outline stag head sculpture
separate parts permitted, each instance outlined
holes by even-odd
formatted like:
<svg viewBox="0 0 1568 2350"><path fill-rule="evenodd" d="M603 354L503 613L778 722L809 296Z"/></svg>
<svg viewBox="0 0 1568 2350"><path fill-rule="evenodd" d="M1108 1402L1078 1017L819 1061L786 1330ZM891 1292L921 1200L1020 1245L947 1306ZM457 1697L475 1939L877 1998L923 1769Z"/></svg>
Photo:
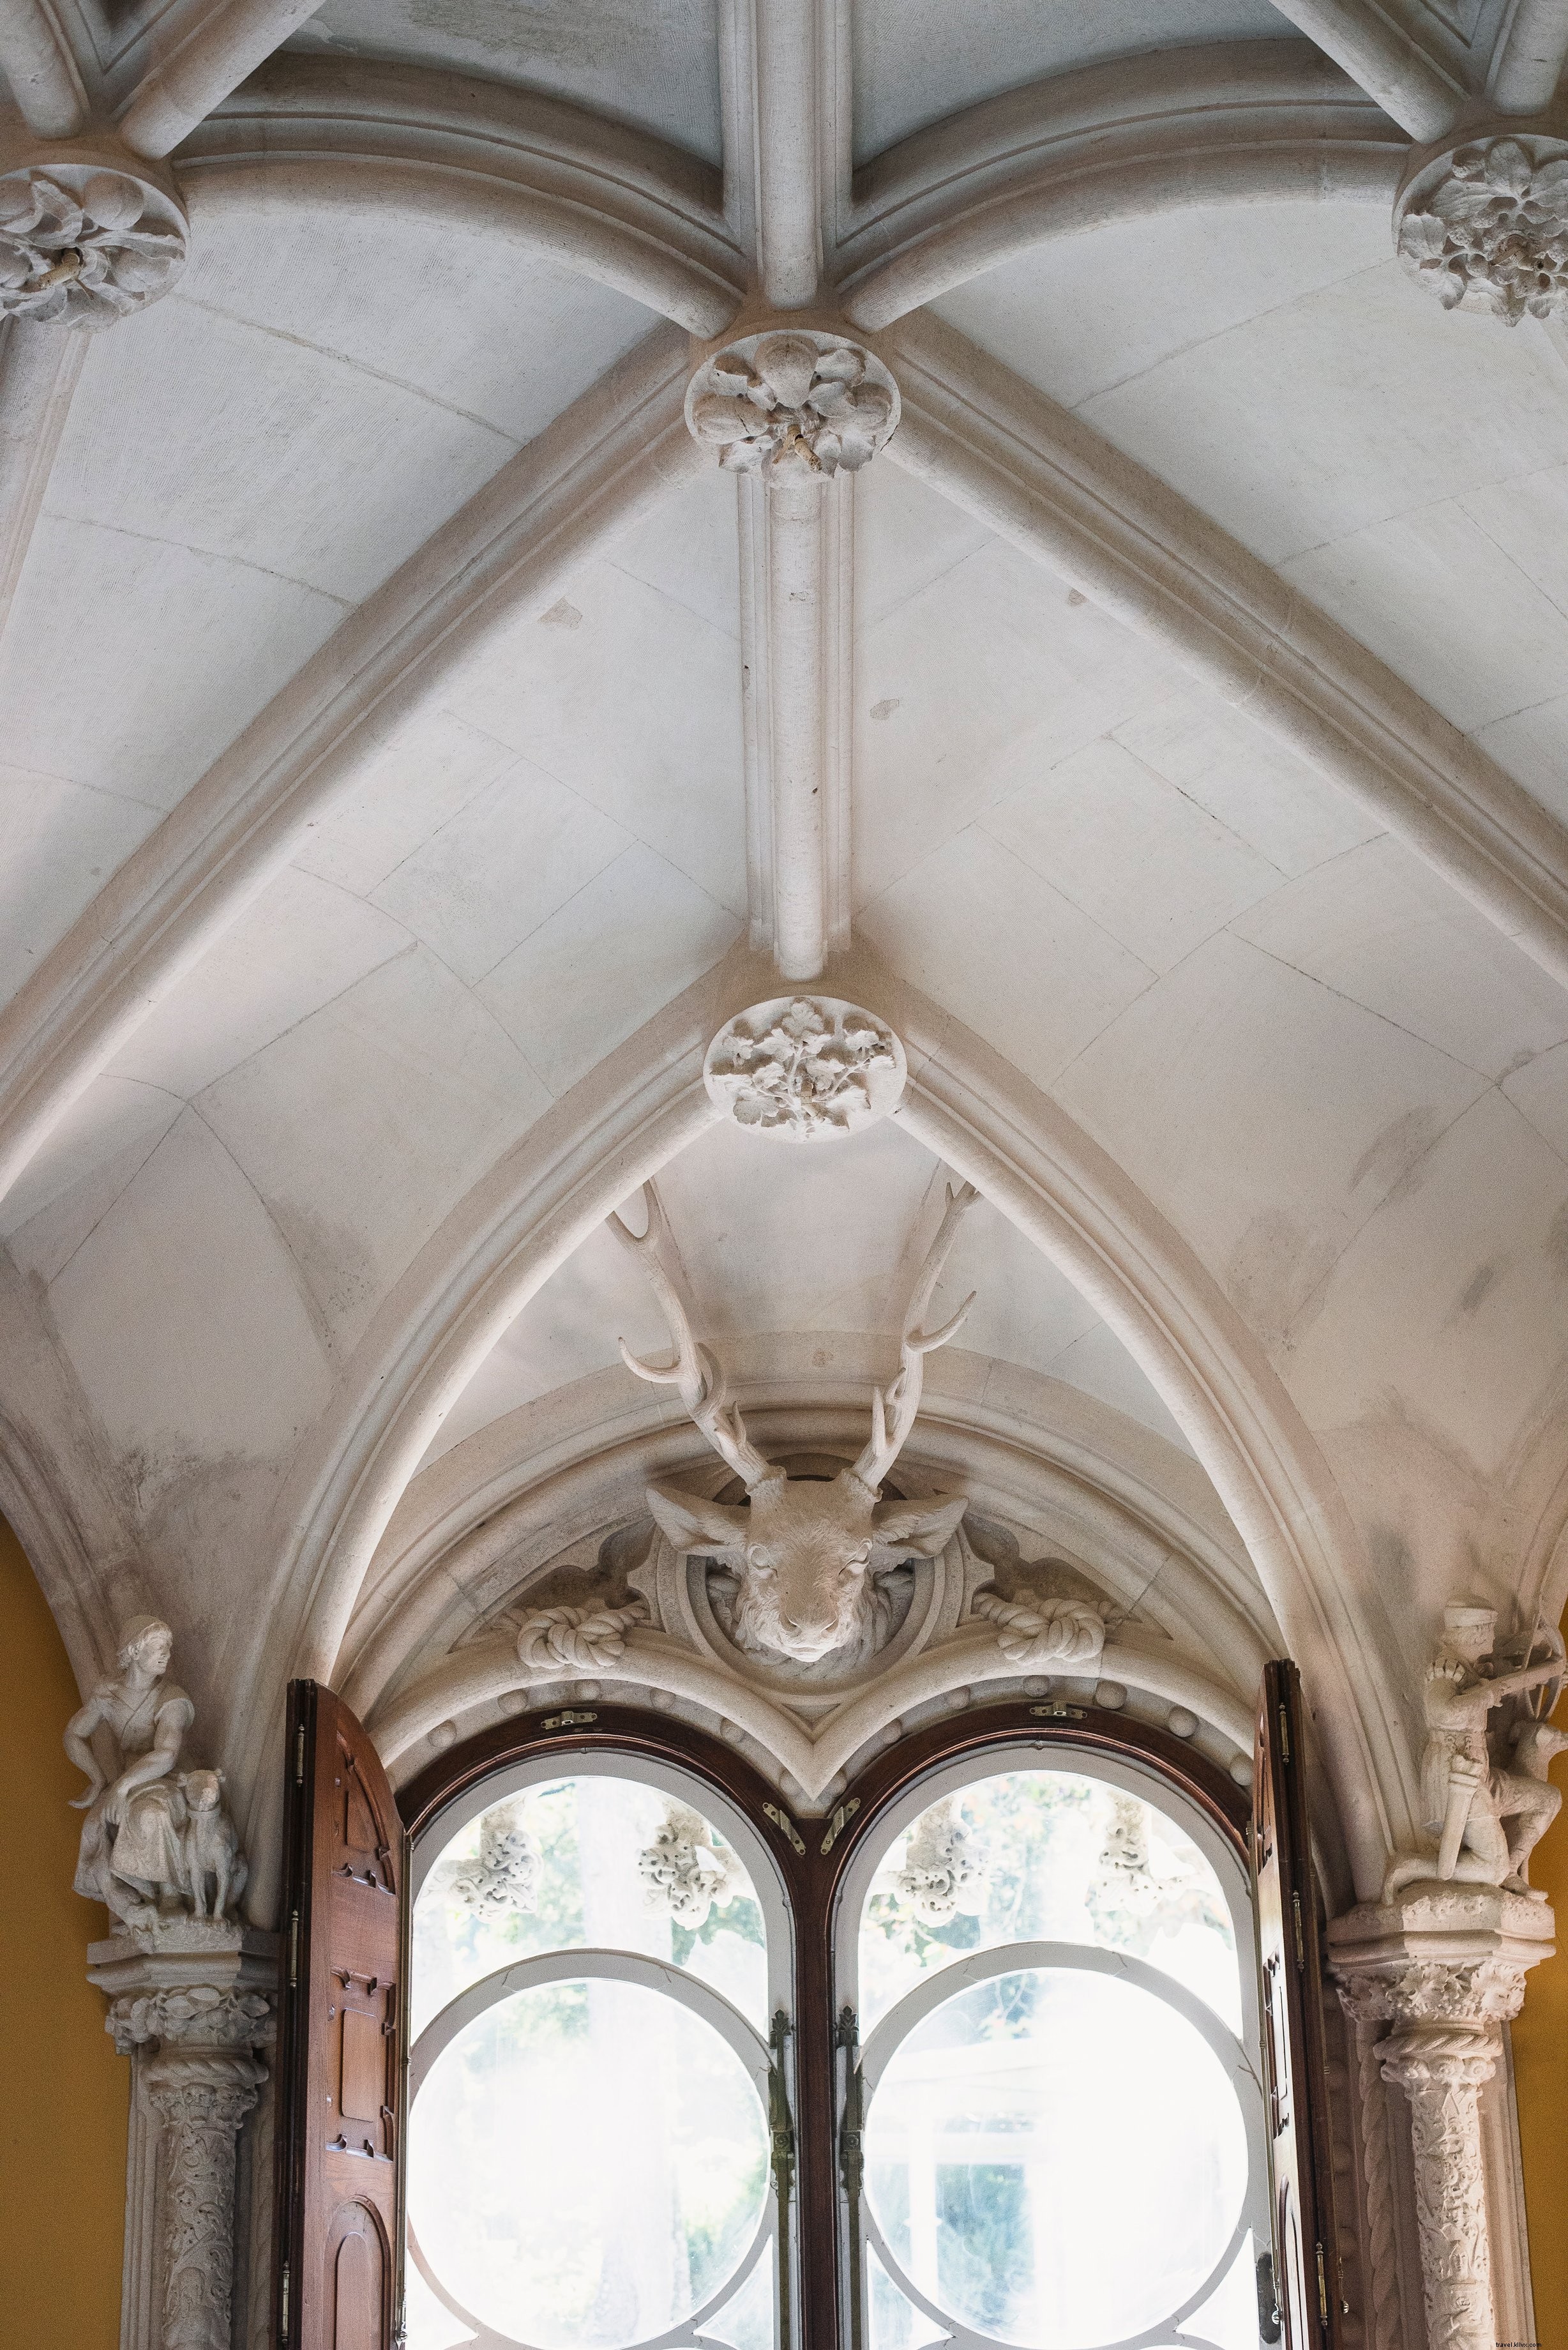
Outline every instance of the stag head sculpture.
<svg viewBox="0 0 1568 2350"><path fill-rule="evenodd" d="M969 1185L950 1192L941 1225L914 1285L903 1323L900 1370L887 1391L873 1391L871 1437L856 1463L830 1480L792 1479L753 1445L713 1352L694 1340L676 1275L672 1236L654 1185L644 1186L649 1226L639 1238L615 1215L609 1221L618 1236L641 1262L669 1323L676 1358L667 1366L640 1360L620 1341L622 1358L640 1379L678 1388L684 1407L703 1436L749 1489L746 1505L726 1505L665 1485L649 1486L646 1494L655 1520L678 1551L713 1551L733 1565L739 1586L733 1627L740 1643L809 1664L839 1650L867 1645L877 1606L874 1573L902 1556L937 1556L963 1516L967 1497L943 1495L914 1501L881 1500L878 1493L910 1431L919 1407L925 1356L956 1336L973 1302L972 1295L945 1325L929 1333L921 1326L964 1212L978 1194Z"/></svg>

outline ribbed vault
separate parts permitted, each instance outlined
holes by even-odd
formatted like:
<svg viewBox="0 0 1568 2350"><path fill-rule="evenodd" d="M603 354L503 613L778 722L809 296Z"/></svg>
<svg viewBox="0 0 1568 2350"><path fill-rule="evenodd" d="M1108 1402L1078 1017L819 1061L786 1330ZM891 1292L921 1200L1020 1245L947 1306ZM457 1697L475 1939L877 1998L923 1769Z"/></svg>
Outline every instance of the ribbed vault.
<svg viewBox="0 0 1568 2350"><path fill-rule="evenodd" d="M1113 1672L1241 1746L1258 1662L1280 1640L1302 1661L1321 1746L1323 1848L1366 1891L1410 1825L1415 1684L1439 1606L1459 1586L1531 1621L1568 1594L1563 1290L1568 1285L1567 376L1560 322L1443 310L1391 255L1388 217L1415 153L1484 131L1547 139L1567 31L1546 8L1384 11L1349 0L966 10L963 33L920 0L557 8L179 5L119 23L0 0L1 165L130 172L188 217L189 263L165 295L96 337L17 316L0 334L0 694L6 861L0 881L0 1490L88 1682L125 1613L157 1607L242 1799L266 1906L283 1684L306 1671L346 1688L400 1759L510 1693L515 1666L483 1618L633 1520L649 1467L696 1473L694 1441L617 1367L602 1222L652 1174L686 1185L688 1267L773 1438L849 1449L858 1382L887 1373L892 1274L937 1171L976 1183L987 1208L973 1277L993 1316L933 1382L916 1471L950 1475L1129 1607ZM781 985L779 966L889 1021L911 1068L894 1125L793 1176L722 1159L700 1069L716 1028ZM902 417L884 452L795 505L722 472L683 416L692 373L732 341L780 321L859 341L898 384ZM763 1711L738 1727L813 1799L884 1724L868 1700L816 1772Z"/></svg>

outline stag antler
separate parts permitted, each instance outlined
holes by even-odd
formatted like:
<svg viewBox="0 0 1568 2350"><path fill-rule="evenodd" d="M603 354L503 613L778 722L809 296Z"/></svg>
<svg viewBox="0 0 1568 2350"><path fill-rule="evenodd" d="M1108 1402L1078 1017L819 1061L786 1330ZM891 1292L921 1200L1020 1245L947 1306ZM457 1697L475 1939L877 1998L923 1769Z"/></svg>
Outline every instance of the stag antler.
<svg viewBox="0 0 1568 2350"><path fill-rule="evenodd" d="M670 1261L674 1250L673 1235L655 1185L650 1180L642 1187L649 1222L643 1236L635 1235L616 1212L607 1220L616 1235L640 1263L661 1305L676 1352L674 1363L661 1367L634 1356L623 1337L618 1341L624 1362L637 1377L650 1383L676 1386L686 1411L711 1446L745 1483L748 1490L784 1473L769 1462L748 1439L739 1407L730 1402L724 1374L711 1350L695 1340Z"/></svg>
<svg viewBox="0 0 1568 2350"><path fill-rule="evenodd" d="M943 1219L913 1287L903 1319L900 1370L888 1390L873 1390L873 1435L850 1472L875 1493L891 1470L913 1426L920 1403L925 1357L952 1339L965 1321L977 1294L972 1292L952 1317L939 1329L928 1333L919 1326L929 1305L962 1217L979 1193L967 1182L955 1191L950 1184Z"/></svg>

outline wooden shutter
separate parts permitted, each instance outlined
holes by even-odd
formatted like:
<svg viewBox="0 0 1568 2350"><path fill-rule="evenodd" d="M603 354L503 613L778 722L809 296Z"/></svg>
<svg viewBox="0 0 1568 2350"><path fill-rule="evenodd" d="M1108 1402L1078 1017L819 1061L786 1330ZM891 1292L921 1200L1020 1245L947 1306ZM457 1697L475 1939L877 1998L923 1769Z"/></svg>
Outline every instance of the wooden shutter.
<svg viewBox="0 0 1568 2350"><path fill-rule="evenodd" d="M329 1690L297 1680L288 1693L286 1814L285 1991L280 2033L277 2194L279 2241L275 2338L286 2350L389 2350L400 2327L400 2184L404 2088L402 1987L406 1872L403 1828L381 1763L358 1721Z"/></svg>
<svg viewBox="0 0 1568 2350"><path fill-rule="evenodd" d="M1273 2282L1286 2350L1338 2350L1340 2305L1333 2208L1320 1947L1306 1811L1300 1677L1294 1664L1285 1659L1266 1665L1260 1699L1254 1762L1253 1848L1273 2213Z"/></svg>

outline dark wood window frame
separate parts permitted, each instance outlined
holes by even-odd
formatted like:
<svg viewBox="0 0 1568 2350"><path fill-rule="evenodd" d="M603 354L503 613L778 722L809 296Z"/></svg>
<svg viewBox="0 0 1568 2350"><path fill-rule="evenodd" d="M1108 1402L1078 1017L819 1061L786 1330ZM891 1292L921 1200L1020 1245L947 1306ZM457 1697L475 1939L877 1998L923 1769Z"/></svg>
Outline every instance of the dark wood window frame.
<svg viewBox="0 0 1568 2350"><path fill-rule="evenodd" d="M1250 1858L1251 1796L1201 1752L1166 1731L1105 1710L1004 1700L981 1704L912 1732L867 1764L825 1818L791 1815L775 1786L721 1740L701 1730L672 1727L644 1711L608 1703L508 1720L448 1751L401 1789L398 1805L410 1839L429 1832L456 1800L506 1766L558 1751L566 1771L572 1754L615 1752L677 1767L742 1808L774 1858L794 1908L796 1939L794 2037L801 2350L840 2350L841 2208L838 2172L839 2111L833 1958L841 1894L849 1862L891 1805L924 1775L940 1766L995 1748L1028 1746L1062 1760L1097 1754L1148 1766L1212 1822L1245 1867Z"/></svg>

